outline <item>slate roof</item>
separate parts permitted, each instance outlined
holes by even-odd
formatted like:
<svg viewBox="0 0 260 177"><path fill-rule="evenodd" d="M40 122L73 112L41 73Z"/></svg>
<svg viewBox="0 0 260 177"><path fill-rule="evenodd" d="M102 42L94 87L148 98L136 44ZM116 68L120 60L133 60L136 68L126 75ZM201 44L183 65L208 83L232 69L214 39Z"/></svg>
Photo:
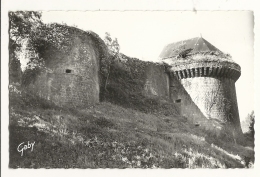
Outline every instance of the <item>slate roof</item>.
<svg viewBox="0 0 260 177"><path fill-rule="evenodd" d="M196 52L213 51L217 51L221 53L224 53L222 52L202 37L197 37L195 38L194 38L186 40L173 43L169 44L164 48L159 57L162 59L171 58L175 57L181 52L189 49L193 49L192 52Z"/></svg>

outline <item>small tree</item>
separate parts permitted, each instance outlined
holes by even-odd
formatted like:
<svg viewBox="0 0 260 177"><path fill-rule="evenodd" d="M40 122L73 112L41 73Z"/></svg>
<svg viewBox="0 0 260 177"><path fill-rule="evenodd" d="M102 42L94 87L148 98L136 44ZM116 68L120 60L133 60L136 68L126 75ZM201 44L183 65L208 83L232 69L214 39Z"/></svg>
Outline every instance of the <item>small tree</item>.
<svg viewBox="0 0 260 177"><path fill-rule="evenodd" d="M72 42L70 33L68 28L66 28L66 25L52 24L46 24L42 23L41 18L41 13L32 11L17 11L15 12L9 12L9 65L10 81L13 82L21 81L22 85L30 83L40 71L40 70L44 69L44 63L49 59L54 58L55 52L60 51L64 53L64 56L70 52L70 47ZM27 59L27 61L24 72L22 74L21 70L20 57L23 56Z"/></svg>
<svg viewBox="0 0 260 177"><path fill-rule="evenodd" d="M107 32L105 33L105 37L104 41L108 48L111 55L112 54L113 56L117 56L119 55L120 47L118 43L117 38L113 39L112 39L111 35Z"/></svg>
<svg viewBox="0 0 260 177"><path fill-rule="evenodd" d="M254 137L255 131L254 131L255 117L254 111L252 111L251 114L248 115L249 119L249 123L250 121L249 126L249 134L253 137Z"/></svg>
<svg viewBox="0 0 260 177"><path fill-rule="evenodd" d="M120 59L120 55L119 50L120 52L120 46L117 40L117 38L113 39L112 38L110 34L106 32L105 35L104 41L107 46L109 50L109 53L110 55L108 59L104 61L103 66L104 64L103 71L103 72L106 77L105 82L105 87L104 85L105 90L107 90L107 86L110 73L111 67L112 64L116 61Z"/></svg>
<svg viewBox="0 0 260 177"><path fill-rule="evenodd" d="M25 39L31 39L35 38L35 35L33 35L39 26L42 24L41 19L41 14L40 12L28 11L17 11L15 12L9 12L8 17L9 15L9 68L10 82L18 81L19 82L21 74L21 65L18 57L17 54L21 49L22 46Z"/></svg>
<svg viewBox="0 0 260 177"><path fill-rule="evenodd" d="M255 115L253 110L250 114L248 114L244 121L241 122L241 127L244 133L244 134L248 141L247 142L248 144L253 146L254 144L254 137L255 131L254 131Z"/></svg>

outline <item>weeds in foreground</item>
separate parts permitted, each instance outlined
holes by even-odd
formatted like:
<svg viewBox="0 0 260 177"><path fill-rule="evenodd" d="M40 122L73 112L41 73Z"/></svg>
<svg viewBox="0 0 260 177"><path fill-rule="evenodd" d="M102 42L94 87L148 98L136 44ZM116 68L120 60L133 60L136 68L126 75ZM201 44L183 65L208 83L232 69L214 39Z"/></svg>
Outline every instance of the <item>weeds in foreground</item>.
<svg viewBox="0 0 260 177"><path fill-rule="evenodd" d="M253 167L252 154L253 151L239 145L234 146L228 142L224 143L219 140L217 146L208 140L206 132L191 128L189 124L178 117L168 116L164 115L160 117L157 115L144 113L125 108L108 103L102 103L92 108L88 108L83 111L77 110L62 109L57 107L53 107L47 103L37 100L38 104L34 105L27 105L28 100L23 100L20 92L14 89L14 91L11 99L13 103L21 101L24 105L16 104L12 104L10 108L10 124L9 128L10 134L10 168L238 168ZM23 156L17 151L17 147L21 142L35 141L35 147L33 151L25 151ZM23 99L30 99L28 96ZM46 107L42 107L43 102Z"/></svg>

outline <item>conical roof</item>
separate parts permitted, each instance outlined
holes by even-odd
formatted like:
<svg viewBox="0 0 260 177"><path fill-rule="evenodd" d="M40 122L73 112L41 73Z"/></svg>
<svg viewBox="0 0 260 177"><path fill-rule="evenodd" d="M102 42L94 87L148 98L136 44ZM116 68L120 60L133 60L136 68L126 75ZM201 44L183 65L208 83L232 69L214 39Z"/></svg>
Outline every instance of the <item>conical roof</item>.
<svg viewBox="0 0 260 177"><path fill-rule="evenodd" d="M194 38L177 42L169 44L164 48L159 57L162 59L171 58L176 57L181 52L187 50L192 49L192 52L199 52L212 51L216 52L217 51L220 53L224 53L222 52L202 37L197 37L195 38Z"/></svg>

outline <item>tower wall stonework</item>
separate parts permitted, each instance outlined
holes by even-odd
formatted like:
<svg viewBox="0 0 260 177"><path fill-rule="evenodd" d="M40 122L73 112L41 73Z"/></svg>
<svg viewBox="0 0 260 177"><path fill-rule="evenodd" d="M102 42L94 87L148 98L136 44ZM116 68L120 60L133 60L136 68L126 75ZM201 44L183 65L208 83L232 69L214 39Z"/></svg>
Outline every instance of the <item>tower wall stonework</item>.
<svg viewBox="0 0 260 177"><path fill-rule="evenodd" d="M235 83L232 79L222 78L199 77L197 78L190 78L182 79L181 82L187 92L191 97L193 101L207 118L217 120L223 123L231 123L235 128L239 128L240 124L237 104L235 88Z"/></svg>
<svg viewBox="0 0 260 177"><path fill-rule="evenodd" d="M241 135L242 132L240 124L237 102L235 86L235 81L239 78L240 74L240 68L237 64L229 62L197 62L193 63L178 65L174 65L170 70L172 74L172 78L179 80L179 82L183 87L183 88L190 97L193 103L197 106L200 111L207 119L215 121L220 128L226 127L234 133ZM190 114L190 110L188 104L182 104L180 109L182 110L181 114L184 115ZM185 97L180 92L176 94L180 97ZM185 98L182 99L186 100Z"/></svg>
<svg viewBox="0 0 260 177"><path fill-rule="evenodd" d="M185 88L177 78L170 74L170 97L171 101L175 103L176 107L178 108L178 112L179 114L184 116L188 119L195 124L196 123L201 123L202 120L204 120L205 116L194 102L189 94L186 90Z"/></svg>
<svg viewBox="0 0 260 177"><path fill-rule="evenodd" d="M198 106L194 101L191 96L187 91L184 86L178 78L171 73L170 74L170 95L171 101L176 105L174 106L178 108L178 113L183 116L187 118L187 119L190 123L194 124L194 129L197 125L203 129L208 130L213 133L217 136L222 135L220 134L224 131L221 129L221 125L220 122L212 119L207 119L206 117Z"/></svg>

